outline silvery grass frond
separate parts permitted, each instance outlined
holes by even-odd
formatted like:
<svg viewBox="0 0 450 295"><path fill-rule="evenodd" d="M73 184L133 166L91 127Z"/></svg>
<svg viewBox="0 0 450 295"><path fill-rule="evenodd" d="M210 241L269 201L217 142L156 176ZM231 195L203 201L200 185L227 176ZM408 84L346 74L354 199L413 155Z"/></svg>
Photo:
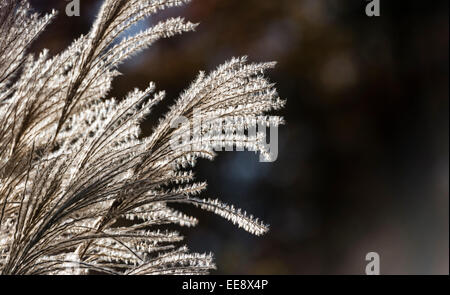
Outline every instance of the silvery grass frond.
<svg viewBox="0 0 450 295"><path fill-rule="evenodd" d="M250 130L254 124L277 126L283 123L282 117L264 115L285 106L273 86L264 76L265 71L273 67L275 63L248 63L246 57L232 59L209 74L201 72L188 89L184 91L148 137L140 138L140 123L165 96L165 92L157 92L153 82L144 90L135 89L121 99L106 99L119 64L159 39L194 30L196 25L177 17L165 20L133 36L121 38L122 33L137 22L165 8L182 5L190 1L164 0L105 0L90 32L74 41L66 50L52 58L46 49L37 56L26 54L27 48L57 13L40 16L33 12L26 1L0 0L0 272L4 274L85 274L93 271L110 274L204 274L215 268L212 254L190 253L186 246L178 246L183 238L177 231L162 230L161 225L196 226L198 220L170 207L175 203L190 204L218 214L252 234L261 235L269 228L253 216L217 200L205 199L199 196L206 188L206 182L197 182L191 169L199 158L214 159L217 150L232 147L247 148L268 157L264 136L237 134L236 129ZM178 117L194 123L199 117L203 120L201 125L173 125ZM189 142L179 143L179 138L188 138ZM225 124L215 124L223 119Z"/></svg>

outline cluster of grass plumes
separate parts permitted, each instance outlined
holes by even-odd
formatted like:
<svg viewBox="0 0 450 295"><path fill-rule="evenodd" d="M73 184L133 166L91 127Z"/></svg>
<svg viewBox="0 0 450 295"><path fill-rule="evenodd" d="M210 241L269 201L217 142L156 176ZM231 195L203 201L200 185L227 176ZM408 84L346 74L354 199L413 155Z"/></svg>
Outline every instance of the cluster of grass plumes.
<svg viewBox="0 0 450 295"><path fill-rule="evenodd" d="M200 73L197 79L179 98L157 125L150 137L140 138L140 122L164 96L164 92L155 92L155 85L151 82L146 90L132 90L124 99L106 99L113 78L118 75L117 66L126 59L159 39L194 30L197 25L180 18L171 18L130 37L118 38L129 28L137 22L165 8L182 5L190 1L170 0L106 0L100 10L90 32L74 41L66 50L53 57L45 50L37 56L26 53L27 48L56 16L56 11L44 16L33 13L26 0L0 0L0 272L4 274L84 274L90 271L112 274L204 274L215 267L211 254L190 253L186 247L179 244L182 238L177 232L161 229L162 225L196 226L197 220L172 208L172 203L188 203L216 213L251 233L259 235L267 231L267 226L243 212L216 200L200 198L207 184L195 182L191 169L197 158L214 158L217 147L233 146L233 139L212 135L206 141L187 149L173 149L170 144L173 136L184 132L183 127L171 128L171 121L180 116L192 119L194 109L200 109L205 122L232 116L249 119L284 106L273 86L262 76L265 70L272 67L273 63L249 64L245 58L234 58L209 74ZM264 145L260 137L250 137L242 145L265 154ZM130 226L119 226L116 220L131 219ZM244 120L236 120L231 125L248 128ZM282 124L282 118L271 117L270 124ZM201 130L206 134L212 130Z"/></svg>

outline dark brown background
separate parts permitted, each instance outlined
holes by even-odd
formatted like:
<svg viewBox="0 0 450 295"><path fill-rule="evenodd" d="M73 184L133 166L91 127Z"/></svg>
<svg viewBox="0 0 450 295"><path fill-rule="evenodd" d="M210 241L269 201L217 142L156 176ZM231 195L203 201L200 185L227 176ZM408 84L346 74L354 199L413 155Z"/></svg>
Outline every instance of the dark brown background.
<svg viewBox="0 0 450 295"><path fill-rule="evenodd" d="M169 102L193 80L199 70L211 70L232 56L249 55L252 61L278 60L279 66L268 74L288 103L283 113L288 123L279 131L279 159L274 163L260 163L254 154L239 152L224 152L213 162L202 161L196 169L199 178L209 181L207 196L217 197L246 209L272 225L270 233L262 237L251 236L216 216L191 209L192 213L201 218L199 228L185 230L188 245L195 251L213 251L217 257L218 274L363 274L365 265L364 257L367 252L376 251L381 255L381 272L385 274L448 273L449 239L448 76L449 72L448 53L449 42L448 1L381 1L381 17L368 18L364 12L365 0L195 0L188 6L169 10L146 21L152 23L169 16L181 15L194 22L201 22L197 32L161 41L119 68L125 74L116 80L111 95L121 97L134 86L145 87L149 81L155 81L160 89L167 90ZM33 52L48 47L53 54L62 51L75 37L87 32L99 7L99 1L81 0L81 16L69 18L64 13L65 2L61 0L31 0L32 5L42 13L56 7L61 13L34 47ZM144 134L148 134L159 115L167 109L167 103L161 105L144 126Z"/></svg>

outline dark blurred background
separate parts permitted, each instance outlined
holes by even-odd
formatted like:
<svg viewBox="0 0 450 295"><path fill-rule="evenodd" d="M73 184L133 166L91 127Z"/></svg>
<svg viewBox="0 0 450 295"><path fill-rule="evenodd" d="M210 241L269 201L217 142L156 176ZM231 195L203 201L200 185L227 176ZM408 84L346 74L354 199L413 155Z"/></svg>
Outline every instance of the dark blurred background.
<svg viewBox="0 0 450 295"><path fill-rule="evenodd" d="M196 168L198 179L207 180L209 185L206 196L219 198L253 213L271 225L271 231L263 237L252 236L214 215L190 208L188 212L201 218L198 228L182 230L192 251L214 252L218 266L217 274L363 274L366 265L365 254L372 251L381 254L381 274L449 274L449 61L448 57L449 41L448 1L381 1L381 16L369 18L365 13L366 0L194 0L189 6L167 10L135 28L140 29L167 17L180 15L192 21L201 23L196 32L160 41L120 67L123 76L116 79L111 96L122 97L134 87L145 87L150 80L156 82L159 89L167 90L168 98L144 125L144 135L149 134L158 117L167 110L167 106L195 77L199 70L210 70L234 56L249 55L252 61L278 60L278 66L268 74L276 84L280 95L289 102L282 113L288 122L279 131L279 156L275 163L260 163L254 153L236 152L222 152L214 162L201 161ZM32 5L43 13L54 8L60 11L58 18L34 45L33 51L49 48L52 55L60 52L81 34L87 33L102 1L81 0L81 16L68 18L64 13L67 2L60 0L31 0Z"/></svg>

